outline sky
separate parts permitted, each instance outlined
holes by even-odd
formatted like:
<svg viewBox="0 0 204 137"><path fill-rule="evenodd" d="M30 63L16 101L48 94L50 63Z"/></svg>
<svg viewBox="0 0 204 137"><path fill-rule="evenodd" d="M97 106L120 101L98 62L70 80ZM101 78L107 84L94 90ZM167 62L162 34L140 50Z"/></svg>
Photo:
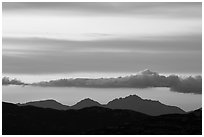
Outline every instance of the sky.
<svg viewBox="0 0 204 137"><path fill-rule="evenodd" d="M171 3L149 2L145 3L139 2L116 3L106 2L100 3L82 2L74 3L70 2L64 3L19 3L3 2L2 7L3 26L2 51L2 67L3 75L13 76L27 81L31 81L56 78L65 76L69 77L104 76L114 76L119 75L132 74L145 69L149 69L161 73L192 74L201 74L202 68L202 3Z"/></svg>

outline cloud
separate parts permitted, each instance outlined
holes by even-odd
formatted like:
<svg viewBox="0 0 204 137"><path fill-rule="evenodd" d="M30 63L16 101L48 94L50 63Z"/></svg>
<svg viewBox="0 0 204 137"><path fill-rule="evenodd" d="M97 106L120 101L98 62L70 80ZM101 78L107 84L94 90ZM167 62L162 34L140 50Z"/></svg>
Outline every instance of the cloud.
<svg viewBox="0 0 204 137"><path fill-rule="evenodd" d="M83 72L130 72L134 73L143 69L148 68L162 72L190 73L201 72L202 57L201 59L202 51L202 39L200 36L192 37L189 36L178 39L175 37L171 37L167 40L150 41L134 40L120 40L82 41L72 41L55 39L35 38L19 38L3 37L2 41L3 45L2 55L2 65L3 73L22 74L55 74L60 73Z"/></svg>
<svg viewBox="0 0 204 137"><path fill-rule="evenodd" d="M108 88L119 87L124 87L139 88L160 87L169 87L171 91L173 91L183 93L187 93L202 94L202 77L198 75L198 76L191 77L193 76L184 77L180 77L176 75L171 75L167 76L161 75L156 72L151 71L147 69L146 70L139 72L135 75L121 77L115 78L97 78L93 79L89 78L85 78L65 79L52 80L45 82L46 81L34 83L31 85L40 86L61 87L96 87L105 88L110 87ZM11 79L8 77L3 77L2 80L2 84L5 85L25 85L25 83L24 83L19 80L15 79Z"/></svg>
<svg viewBox="0 0 204 137"><path fill-rule="evenodd" d="M184 93L187 93L202 94L202 78L201 76L181 78L175 75L166 76L160 75L158 73L150 71L151 70L145 70L137 74L125 77L111 78L90 79L76 78L78 79L66 79L52 80L48 82L43 82L35 83L33 84L39 86L68 87L98 87L102 88L125 87L138 88L159 87L168 87L173 91Z"/></svg>
<svg viewBox="0 0 204 137"><path fill-rule="evenodd" d="M179 38L175 36L167 37L163 39L153 40L130 40L118 39L106 40L84 41L80 41L63 39L59 39L40 37L4 37L2 38L3 50L19 50L24 51L22 50L47 51L52 51L50 50L56 51L60 50L65 51L63 50L77 51L77 49L81 49L80 50L84 49L88 52L88 49L102 49L109 50L107 49L114 50L121 49L135 51L144 51L142 50L151 51L159 51L163 52L167 51L171 53L174 53L179 51L180 53L185 52L201 51L202 49L202 36L198 35L194 35L196 36L185 36L179 37ZM106 34L102 34L100 35L104 35ZM98 35L100 34L95 34Z"/></svg>
<svg viewBox="0 0 204 137"><path fill-rule="evenodd" d="M178 72L188 73L201 72L202 58L202 32L201 3L10 3L4 2L3 7L3 73L28 74L45 74L79 72L135 72L145 68L148 68L164 72Z"/></svg>
<svg viewBox="0 0 204 137"><path fill-rule="evenodd" d="M129 17L128 16L110 17L106 16L102 17L82 17L84 16L76 17L69 17L65 18L59 17L54 17L24 16L20 13L19 15L7 16L3 17L3 36L30 37L50 38L70 40L76 40L80 41L87 40L85 41L97 40L122 39L133 40L137 39L138 40L161 39L166 37L175 36L188 36L201 35L202 25L202 19L196 19L168 18L165 19L157 17L147 17L143 16ZM92 35L94 34L100 34L98 35Z"/></svg>
<svg viewBox="0 0 204 137"><path fill-rule="evenodd" d="M130 15L150 15L167 17L193 17L193 18L197 17L201 18L201 10L202 4L198 2L192 3L194 2L169 2L171 3L165 2L144 2L146 3L140 2L84 2L65 2L67 3L59 2L54 2L56 3L48 2L40 2L31 3L23 2L19 3L11 2L3 2L3 13L6 12L21 12L24 14L35 14L42 13L39 15L58 15L58 16L74 14L89 15L107 15L111 16L116 15L125 15L123 14Z"/></svg>
<svg viewBox="0 0 204 137"><path fill-rule="evenodd" d="M176 91L184 93L192 93L201 94L202 92L202 78L201 76L197 76L195 77L188 77L183 79L179 79L174 82L171 86L170 88L172 91Z"/></svg>
<svg viewBox="0 0 204 137"><path fill-rule="evenodd" d="M75 40L84 41L110 39L150 39L160 39L164 37L172 36L195 35L201 35L202 26L201 9L201 3L130 3L3 3L3 36L17 36L40 37L46 37L60 39ZM91 15L90 17L83 14Z"/></svg>
<svg viewBox="0 0 204 137"><path fill-rule="evenodd" d="M11 79L8 77L3 77L2 80L2 85L25 85L25 83L24 83L19 80L15 79Z"/></svg>

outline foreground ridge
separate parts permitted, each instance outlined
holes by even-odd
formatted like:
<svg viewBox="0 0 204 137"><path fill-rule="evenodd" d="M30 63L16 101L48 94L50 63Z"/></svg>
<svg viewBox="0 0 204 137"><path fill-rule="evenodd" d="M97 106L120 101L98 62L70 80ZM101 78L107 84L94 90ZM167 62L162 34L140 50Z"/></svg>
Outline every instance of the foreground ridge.
<svg viewBox="0 0 204 137"><path fill-rule="evenodd" d="M96 107L89 107L77 110L72 110L74 109L64 111L52 109L35 107L33 106L19 106L14 104L3 102L2 105L2 131L3 135L64 135L81 135L79 134L88 135L92 134L99 135L122 135L126 134L133 135L149 135L153 134L168 135L172 134L191 135L202 135L202 108L185 114L172 114L157 116L151 116L138 112L129 110L113 109L95 106Z"/></svg>

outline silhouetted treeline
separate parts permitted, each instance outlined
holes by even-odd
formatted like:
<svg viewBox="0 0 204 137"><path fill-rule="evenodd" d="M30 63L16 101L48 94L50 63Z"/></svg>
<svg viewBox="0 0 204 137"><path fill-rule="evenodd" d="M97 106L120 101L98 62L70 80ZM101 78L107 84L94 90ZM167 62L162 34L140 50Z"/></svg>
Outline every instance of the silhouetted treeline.
<svg viewBox="0 0 204 137"><path fill-rule="evenodd" d="M24 83L19 80L15 79L11 79L8 77L3 77L2 80L2 85L25 85L25 83Z"/></svg>
<svg viewBox="0 0 204 137"><path fill-rule="evenodd" d="M104 88L125 87L141 88L154 87L168 87L173 91L181 92L186 93L192 93L201 94L202 92L202 77L200 76L193 77L191 76L184 78L182 78L176 75L172 75L168 76L160 75L159 74L155 72L151 72L150 70L145 70L140 74L123 77L113 78L108 78L90 79L86 78L66 79L52 80L48 82L45 82L33 83L33 85L42 86L64 87L97 87Z"/></svg>

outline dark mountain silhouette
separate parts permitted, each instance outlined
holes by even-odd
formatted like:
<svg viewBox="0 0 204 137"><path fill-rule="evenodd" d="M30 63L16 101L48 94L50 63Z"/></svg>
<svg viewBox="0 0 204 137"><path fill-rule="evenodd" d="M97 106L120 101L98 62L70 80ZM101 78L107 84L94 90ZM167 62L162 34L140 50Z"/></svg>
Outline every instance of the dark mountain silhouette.
<svg viewBox="0 0 204 137"><path fill-rule="evenodd" d="M145 100L135 95L131 95L125 98L115 99L107 104L102 105L99 103L95 101L88 98L83 100L82 100L74 105L69 107L61 104L53 100L38 101L34 102L29 102L25 104L20 104L20 106L25 106L29 105L34 106L45 108L49 108L61 110L74 109L80 109L88 107L97 106L109 108L114 109L126 109L135 111L143 113L149 115L158 116L156 115L168 114L172 114L174 113L181 114L186 112L179 108L178 107L165 105L159 102L160 101Z"/></svg>
<svg viewBox="0 0 204 137"><path fill-rule="evenodd" d="M188 93L201 94L202 92L202 78L201 76L197 76L193 77L191 76L183 78L176 75L164 76L150 70L146 69L146 70L140 72L134 75L132 75L124 77L112 78L100 78L96 79L86 78L66 79L50 80L52 81L34 83L32 84L33 86L54 87L87 87L108 88L118 88L125 87L138 88L159 87L166 87L170 88L170 90L184 93Z"/></svg>
<svg viewBox="0 0 204 137"><path fill-rule="evenodd" d="M23 104L18 104L16 105L23 106L34 106L44 108L50 108L60 110L66 110L70 107L65 105L64 105L54 100L50 99L48 100L36 101L30 102Z"/></svg>
<svg viewBox="0 0 204 137"><path fill-rule="evenodd" d="M191 112L190 113L190 114L200 117L202 117L202 108L200 108Z"/></svg>
<svg viewBox="0 0 204 137"><path fill-rule="evenodd" d="M174 113L181 114L186 112L179 108L178 107L165 105L159 102L160 101L145 100L141 98L138 96L134 95L130 95L130 96L123 98L116 99L112 101L109 102L106 106L106 107L114 109L128 109L136 111L150 115L156 116L157 115L168 114L172 114Z"/></svg>
<svg viewBox="0 0 204 137"><path fill-rule="evenodd" d="M82 100L76 104L70 107L70 109L80 109L88 107L97 106L101 106L101 104L91 99L87 98L83 100Z"/></svg>
<svg viewBox="0 0 204 137"><path fill-rule="evenodd" d="M90 107L77 110L72 110L74 109L63 111L54 109L34 107L35 106L20 106L9 103L2 102L2 134L5 135L70 135L81 135L79 134L88 135L94 134L97 135L125 135L154 135L152 134L168 135L174 134L175 135L202 135L202 111L201 109L194 111L190 113L182 114L172 114L157 116L150 116L137 112L129 110L112 109L100 107Z"/></svg>

